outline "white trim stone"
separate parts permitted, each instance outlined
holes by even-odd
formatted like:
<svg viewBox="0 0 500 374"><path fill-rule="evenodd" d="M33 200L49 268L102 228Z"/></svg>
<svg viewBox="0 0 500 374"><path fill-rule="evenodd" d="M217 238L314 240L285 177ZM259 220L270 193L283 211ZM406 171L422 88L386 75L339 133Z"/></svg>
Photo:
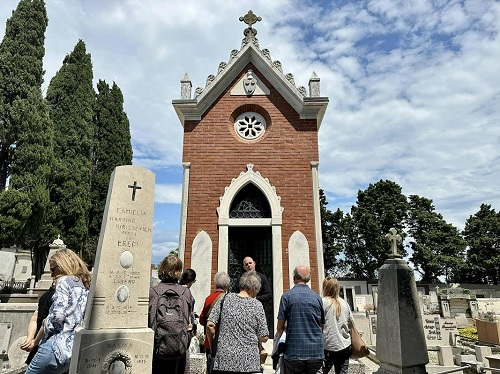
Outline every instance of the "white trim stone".
<svg viewBox="0 0 500 374"><path fill-rule="evenodd" d="M313 198L314 227L315 232L316 252L317 271L314 273L318 273L318 289L321 290L325 272L324 268L323 249L322 237L321 218L320 202L319 189L319 182L318 171L319 161L311 161L312 188Z"/></svg>
<svg viewBox="0 0 500 374"><path fill-rule="evenodd" d="M233 178L230 185L225 188L224 195L220 197L220 205L217 209L219 230L218 267L218 271L228 271L228 238L229 226L272 226L272 241L273 247L272 251L273 269L273 309L274 317L276 320L278 311L280 299L283 292L282 242L281 240L283 207L281 207L281 198L276 193L276 188L270 184L268 179L262 177L260 173L253 171L253 164L247 164L247 172L241 172L238 178ZM231 204L237 194L249 183L253 183L264 195L269 203L271 211L271 218L263 219L230 219L229 214Z"/></svg>
<svg viewBox="0 0 500 374"><path fill-rule="evenodd" d="M184 262L186 234L187 218L188 199L189 193L190 171L191 162L183 162L182 165L184 170L183 171L182 199L181 204L181 214L180 227L179 244L178 248L179 258Z"/></svg>

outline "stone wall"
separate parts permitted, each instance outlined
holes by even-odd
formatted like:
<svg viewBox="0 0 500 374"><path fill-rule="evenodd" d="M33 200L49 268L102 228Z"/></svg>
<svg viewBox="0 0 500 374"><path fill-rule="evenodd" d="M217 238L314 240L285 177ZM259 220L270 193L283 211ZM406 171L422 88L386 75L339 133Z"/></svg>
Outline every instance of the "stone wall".
<svg viewBox="0 0 500 374"><path fill-rule="evenodd" d="M11 325L8 340L6 336L0 336L1 349L8 349L12 343L18 338L26 335L29 322L33 313L37 307L37 303L10 303L6 304L0 303L0 324L7 324Z"/></svg>

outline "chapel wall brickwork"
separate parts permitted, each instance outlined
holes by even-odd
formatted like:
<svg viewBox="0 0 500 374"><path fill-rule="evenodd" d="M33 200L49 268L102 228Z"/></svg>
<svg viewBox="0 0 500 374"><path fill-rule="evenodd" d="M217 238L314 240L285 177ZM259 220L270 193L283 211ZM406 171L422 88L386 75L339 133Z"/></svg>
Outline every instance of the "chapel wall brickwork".
<svg viewBox="0 0 500 374"><path fill-rule="evenodd" d="M190 175L185 250L185 266L189 268L191 261L191 246L198 232L203 229L211 237L213 245L213 261L212 278L217 270L218 252L218 222L217 207L221 204L219 199L224 193L224 188L230 185L233 178L237 178L241 172L246 172L246 165L252 162L254 171L269 179L270 184L276 188L276 192L281 198L281 205L284 209L282 227L283 267L284 289L290 286L287 248L290 237L298 229L306 236L309 244L312 279L311 284L317 292L316 260L311 161L319 160L317 125L316 120L301 120L298 114L251 63L241 73L206 112L200 121L186 121L184 127L183 162L191 162ZM263 137L256 141L247 141L240 139L234 130L234 121L238 115L247 111L254 111L264 116L267 122L267 129ZM245 75L248 69L252 69L255 77L263 82L271 91L270 95L238 96L230 96L230 90Z"/></svg>

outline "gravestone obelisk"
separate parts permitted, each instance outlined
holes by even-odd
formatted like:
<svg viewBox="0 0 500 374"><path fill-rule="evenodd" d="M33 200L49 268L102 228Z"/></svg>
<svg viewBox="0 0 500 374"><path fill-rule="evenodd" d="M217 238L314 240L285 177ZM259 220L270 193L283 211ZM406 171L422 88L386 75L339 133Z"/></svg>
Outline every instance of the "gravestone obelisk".
<svg viewBox="0 0 500 374"><path fill-rule="evenodd" d="M386 236L391 242L392 252L379 270L377 320L377 335L376 356L380 363L380 367L376 374L415 374L426 373L425 366L429 361L417 291L413 271L397 252L397 243L402 238L393 227Z"/></svg>
<svg viewBox="0 0 500 374"><path fill-rule="evenodd" d="M150 170L135 166L119 166L112 172L103 219L83 328L76 332L70 368L70 373L94 374L111 373L131 374L136 373L150 373L153 347L153 331L148 328L148 314L152 244L155 175Z"/></svg>

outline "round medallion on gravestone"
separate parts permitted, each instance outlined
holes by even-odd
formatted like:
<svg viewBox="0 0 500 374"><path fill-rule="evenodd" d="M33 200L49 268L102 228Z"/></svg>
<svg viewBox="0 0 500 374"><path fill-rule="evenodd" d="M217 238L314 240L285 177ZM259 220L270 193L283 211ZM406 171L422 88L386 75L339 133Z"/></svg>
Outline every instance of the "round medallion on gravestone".
<svg viewBox="0 0 500 374"><path fill-rule="evenodd" d="M124 362L120 359L115 359L110 365L108 370L109 374L124 374L125 372L126 366Z"/></svg>
<svg viewBox="0 0 500 374"><path fill-rule="evenodd" d="M115 374L130 374L132 371L132 359L130 355L127 351L121 350L117 350L112 352L105 357L103 361L102 369L102 373Z"/></svg>
<svg viewBox="0 0 500 374"><path fill-rule="evenodd" d="M9 363L11 368L20 368L24 365L26 360L29 353L25 351L20 348L20 344L26 339L26 336L22 336L14 341L11 345L8 351Z"/></svg>
<svg viewBox="0 0 500 374"><path fill-rule="evenodd" d="M116 296L117 300L121 303L123 303L128 299L129 295L129 290L127 286L123 285L119 287L116 292Z"/></svg>
<svg viewBox="0 0 500 374"><path fill-rule="evenodd" d="M120 264L123 268L128 269L133 263L133 254L129 251L124 251L120 256Z"/></svg>

